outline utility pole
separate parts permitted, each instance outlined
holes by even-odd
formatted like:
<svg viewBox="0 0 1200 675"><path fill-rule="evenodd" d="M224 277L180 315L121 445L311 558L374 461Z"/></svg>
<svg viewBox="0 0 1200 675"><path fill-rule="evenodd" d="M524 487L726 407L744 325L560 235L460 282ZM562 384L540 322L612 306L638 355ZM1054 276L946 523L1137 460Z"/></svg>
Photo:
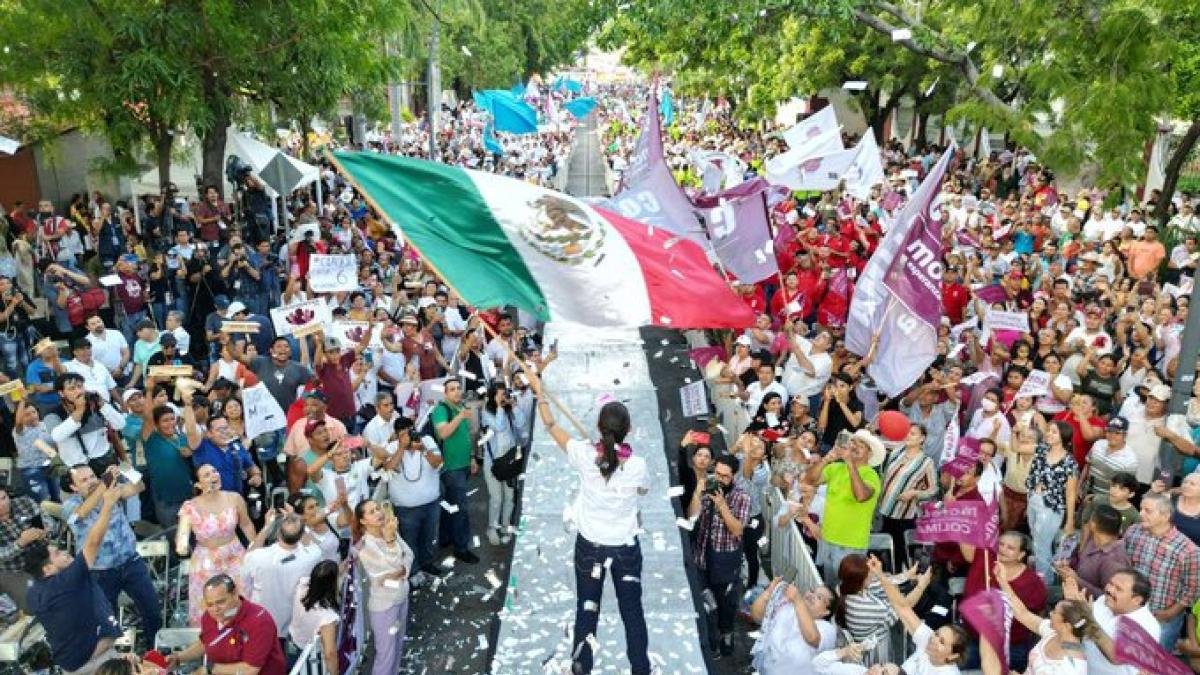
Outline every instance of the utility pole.
<svg viewBox="0 0 1200 675"><path fill-rule="evenodd" d="M401 86L393 77L388 86L389 103L391 118L391 151L394 152L400 141L401 135ZM393 40L388 40L386 48L386 55L389 60L397 58L397 50Z"/></svg>
<svg viewBox="0 0 1200 675"><path fill-rule="evenodd" d="M1189 297L1187 321L1181 339L1181 348L1173 382L1172 395L1168 408L1168 414L1186 414L1187 402L1191 398L1196 376L1196 367L1198 355L1200 351L1200 304L1200 275L1193 274L1193 290ZM1181 473L1182 467L1181 459L1175 446L1164 438L1160 441L1159 456L1159 470L1164 473L1169 472L1171 478L1165 481L1170 486L1172 480Z"/></svg>
<svg viewBox="0 0 1200 675"><path fill-rule="evenodd" d="M438 125L440 114L440 69L438 59L440 24L436 11L431 11L432 19L429 47L429 54L427 94L429 137L429 156L431 161L439 161L437 138Z"/></svg>

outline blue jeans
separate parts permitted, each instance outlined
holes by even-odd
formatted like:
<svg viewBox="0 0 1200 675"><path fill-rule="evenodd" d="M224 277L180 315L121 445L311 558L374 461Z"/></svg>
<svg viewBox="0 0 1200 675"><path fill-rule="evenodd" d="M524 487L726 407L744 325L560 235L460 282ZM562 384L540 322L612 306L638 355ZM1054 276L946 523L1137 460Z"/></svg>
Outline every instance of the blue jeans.
<svg viewBox="0 0 1200 675"><path fill-rule="evenodd" d="M402 538L414 552L416 569L421 569L434 564L434 545L438 537L438 531L440 507L439 501L435 499L428 504L412 507L397 507L396 512Z"/></svg>
<svg viewBox="0 0 1200 675"><path fill-rule="evenodd" d="M104 594L115 616L118 612L117 598L122 590L133 600L141 619L144 638L151 644L161 624L161 606L147 566L143 559L136 557L112 569L92 570L91 575Z"/></svg>
<svg viewBox="0 0 1200 675"><path fill-rule="evenodd" d="M594 655L586 637L596 635L605 575L611 572L620 614L625 628L626 648L633 675L648 675L651 671L648 655L648 635L641 599L642 554L639 542L622 546L606 546L594 544L577 534L574 553L577 599L573 638L573 659L583 673L591 673ZM612 561L606 570L605 563L608 559Z"/></svg>
<svg viewBox="0 0 1200 675"><path fill-rule="evenodd" d="M60 501L59 485L50 478L50 467L23 468L19 470L27 485L30 497L39 502L49 499Z"/></svg>
<svg viewBox="0 0 1200 675"><path fill-rule="evenodd" d="M1185 610L1166 622L1161 624L1159 644L1169 652L1173 652L1180 635L1181 630L1187 617L1189 612Z"/></svg>
<svg viewBox="0 0 1200 675"><path fill-rule="evenodd" d="M161 328L165 327L165 321L167 313L174 308L173 306L169 306L162 302L150 302L150 308L153 320L157 327Z"/></svg>
<svg viewBox="0 0 1200 675"><path fill-rule="evenodd" d="M470 470L465 469L442 471L441 476L443 498L448 503L458 507L457 512L452 514L442 509L441 520L440 540L442 544L451 543L455 552L469 552L470 526L468 509L467 486Z"/></svg>
<svg viewBox="0 0 1200 675"><path fill-rule="evenodd" d="M148 312L144 309L141 311L130 314L126 314L121 321L120 328L129 345L133 345L136 341L137 325L148 317Z"/></svg>

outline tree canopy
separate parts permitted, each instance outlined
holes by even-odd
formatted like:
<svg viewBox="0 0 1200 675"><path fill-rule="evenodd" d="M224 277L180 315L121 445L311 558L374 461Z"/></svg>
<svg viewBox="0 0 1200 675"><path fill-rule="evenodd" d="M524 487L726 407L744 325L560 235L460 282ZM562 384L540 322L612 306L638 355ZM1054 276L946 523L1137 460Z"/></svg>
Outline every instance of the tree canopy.
<svg viewBox="0 0 1200 675"><path fill-rule="evenodd" d="M1102 184L1128 184L1144 175L1143 150L1161 123L1173 115L1195 119L1192 67L1197 49L1195 4L1167 0L1064 0L1048 4L1007 0L944 0L902 4L876 0L646 0L610 5L614 18L604 29L604 44L629 46L629 57L641 67L672 73L682 90L728 97L739 105L739 114L752 118L769 114L780 102L850 80L867 80L869 89L856 97L869 121L877 122L888 100L908 95L926 109L1012 135L1054 169L1071 172L1090 165ZM911 32L910 39L893 33L898 29ZM925 101L924 95L936 80L938 84Z"/></svg>

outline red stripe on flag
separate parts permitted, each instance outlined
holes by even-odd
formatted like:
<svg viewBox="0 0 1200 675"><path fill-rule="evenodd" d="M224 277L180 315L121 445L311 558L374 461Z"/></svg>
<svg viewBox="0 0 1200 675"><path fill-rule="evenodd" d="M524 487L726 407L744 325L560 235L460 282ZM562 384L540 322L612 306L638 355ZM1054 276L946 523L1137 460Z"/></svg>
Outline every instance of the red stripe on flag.
<svg viewBox="0 0 1200 675"><path fill-rule="evenodd" d="M624 239L636 257L646 283L649 298L652 324L674 328L746 328L754 323L754 314L713 268L703 250L692 242L597 207L597 212L605 218Z"/></svg>

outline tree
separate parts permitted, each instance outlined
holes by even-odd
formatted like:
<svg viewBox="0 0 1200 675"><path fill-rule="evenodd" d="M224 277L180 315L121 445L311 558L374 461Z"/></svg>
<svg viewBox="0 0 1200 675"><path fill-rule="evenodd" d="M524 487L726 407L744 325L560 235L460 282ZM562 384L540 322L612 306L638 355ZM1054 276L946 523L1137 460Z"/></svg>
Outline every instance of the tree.
<svg viewBox="0 0 1200 675"><path fill-rule="evenodd" d="M935 70L954 95L945 111L949 120L962 119L1008 133L1056 170L1067 172L1092 164L1100 181L1126 183L1137 178L1143 169L1142 150L1163 116L1171 111L1178 91L1167 66L1191 34L1171 26L1197 25L1182 18L1197 11L1191 4L1162 0L1132 3L1121 0L1064 0L1052 3L1013 2L1009 0L948 0L922 4L925 13L917 18L901 6L882 0L646 0L611 6L617 16L606 29L606 39L631 43L630 54L641 63L666 65L679 70L721 74L740 67L758 108L785 93L770 84L799 81L787 55L796 51L796 36L819 34L824 47L797 62L812 66L855 53L863 44L863 28L878 36L866 57L896 74L906 57L925 58L923 81ZM911 38L892 41L894 30L911 30ZM788 33L789 20L801 28ZM767 54L750 60L744 54Z"/></svg>

